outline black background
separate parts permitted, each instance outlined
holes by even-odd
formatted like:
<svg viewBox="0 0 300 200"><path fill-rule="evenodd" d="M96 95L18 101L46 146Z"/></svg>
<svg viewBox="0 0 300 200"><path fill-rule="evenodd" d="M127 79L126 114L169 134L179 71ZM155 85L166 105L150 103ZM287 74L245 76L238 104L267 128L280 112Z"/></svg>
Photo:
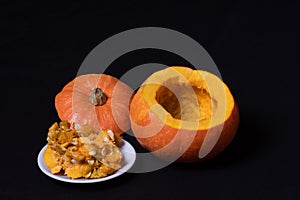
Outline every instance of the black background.
<svg viewBox="0 0 300 200"><path fill-rule="evenodd" d="M125 1L121 3L67 1L58 4L24 1L25 2L2 1L0 5L0 22L1 118L1 132L0 199L117 199L300 199L300 174L299 153L300 149L298 123L300 107L297 99L299 74L299 6L295 2L253 1L230 1L198 3L185 1L178 3L173 1L159 2ZM64 85L75 77L78 69L86 56L97 45L110 36L129 29L146 26L155 26L173 29L188 35L200 43L208 52L215 61L224 80L231 89L239 104L241 117L241 123L235 140L225 151L210 161L197 164L173 164L163 169L153 172L141 174L128 173L113 180L101 183L83 185L63 183L49 178L40 171L37 165L37 154L46 143L47 128L54 122L59 120L54 105L54 98ZM119 77L132 66L150 62L159 62L169 65L189 65L186 61L173 54L156 50L143 50L130 53L121 57L110 66L106 73ZM132 138L128 138L135 147L139 148Z"/></svg>

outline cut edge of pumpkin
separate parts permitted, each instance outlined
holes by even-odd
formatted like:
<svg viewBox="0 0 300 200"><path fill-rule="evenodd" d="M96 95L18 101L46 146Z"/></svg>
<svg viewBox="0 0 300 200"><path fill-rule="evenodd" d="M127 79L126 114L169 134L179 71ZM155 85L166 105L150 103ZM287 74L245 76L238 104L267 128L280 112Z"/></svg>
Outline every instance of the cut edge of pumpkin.
<svg viewBox="0 0 300 200"><path fill-rule="evenodd" d="M235 103L232 95L229 89L221 79L215 75L206 71L198 70L194 70L190 68L178 66L173 66L153 73L141 86L143 98L152 113L161 121L166 125L177 129L196 130L207 130L212 127L222 124L229 118L233 110Z"/></svg>

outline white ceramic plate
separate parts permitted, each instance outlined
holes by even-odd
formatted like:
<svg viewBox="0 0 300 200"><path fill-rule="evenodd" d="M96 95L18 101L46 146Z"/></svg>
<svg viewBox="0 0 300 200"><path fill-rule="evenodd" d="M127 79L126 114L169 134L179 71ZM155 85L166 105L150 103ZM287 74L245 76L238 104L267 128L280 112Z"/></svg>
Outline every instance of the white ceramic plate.
<svg viewBox="0 0 300 200"><path fill-rule="evenodd" d="M45 164L43 155L47 147L47 145L44 146L39 153L37 161L38 165L42 172L46 174L48 176L57 180L58 180L71 183L92 183L106 181L117 177L128 171L133 165L135 161L136 157L136 153L134 149L131 145L131 144L124 140L122 140L123 144L120 150L123 156L125 165L113 174L106 177L95 179L87 179L83 178L77 179L72 179L69 177L61 175L55 175L51 173Z"/></svg>

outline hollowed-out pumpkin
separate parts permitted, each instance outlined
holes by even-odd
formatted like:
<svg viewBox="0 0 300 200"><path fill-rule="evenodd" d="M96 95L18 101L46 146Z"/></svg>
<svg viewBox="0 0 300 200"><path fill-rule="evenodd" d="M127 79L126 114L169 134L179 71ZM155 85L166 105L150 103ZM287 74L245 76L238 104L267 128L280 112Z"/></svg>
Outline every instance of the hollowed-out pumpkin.
<svg viewBox="0 0 300 200"><path fill-rule="evenodd" d="M233 97L230 91L223 81L216 76L208 72L199 70L195 70L185 67L170 67L163 70L157 71L148 78L139 89L135 95L130 105L130 109L131 127L137 139L142 146L164 160L173 160L185 162L193 162L213 157L225 149L230 143L234 137L239 123L239 114L237 106Z"/></svg>
<svg viewBox="0 0 300 200"><path fill-rule="evenodd" d="M129 86L117 79L111 76L103 74L88 74L77 77L66 85L55 97L55 106L61 120L66 120L72 123L83 125L87 124L97 129L110 129L116 134L124 132L130 128L129 115L129 105L133 91Z"/></svg>

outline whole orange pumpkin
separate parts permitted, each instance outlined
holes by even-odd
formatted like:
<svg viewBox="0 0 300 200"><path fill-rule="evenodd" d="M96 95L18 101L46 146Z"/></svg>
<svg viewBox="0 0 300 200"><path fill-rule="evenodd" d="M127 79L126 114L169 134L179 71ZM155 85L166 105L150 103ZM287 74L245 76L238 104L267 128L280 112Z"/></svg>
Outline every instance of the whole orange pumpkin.
<svg viewBox="0 0 300 200"><path fill-rule="evenodd" d="M131 127L137 139L142 146L153 153L161 159L169 161L194 162L214 157L228 146L234 137L238 127L239 121L239 113L237 105L229 89L221 79L207 71L195 70L185 67L170 67L154 73L145 81L134 96L130 105Z"/></svg>
<svg viewBox="0 0 300 200"><path fill-rule="evenodd" d="M72 123L83 125L88 124L97 129L111 129L115 134L120 134L130 128L129 113L129 106L133 90L127 85L116 78L105 74L88 74L77 77L66 85L55 97L55 106L58 114L61 120L66 120Z"/></svg>

